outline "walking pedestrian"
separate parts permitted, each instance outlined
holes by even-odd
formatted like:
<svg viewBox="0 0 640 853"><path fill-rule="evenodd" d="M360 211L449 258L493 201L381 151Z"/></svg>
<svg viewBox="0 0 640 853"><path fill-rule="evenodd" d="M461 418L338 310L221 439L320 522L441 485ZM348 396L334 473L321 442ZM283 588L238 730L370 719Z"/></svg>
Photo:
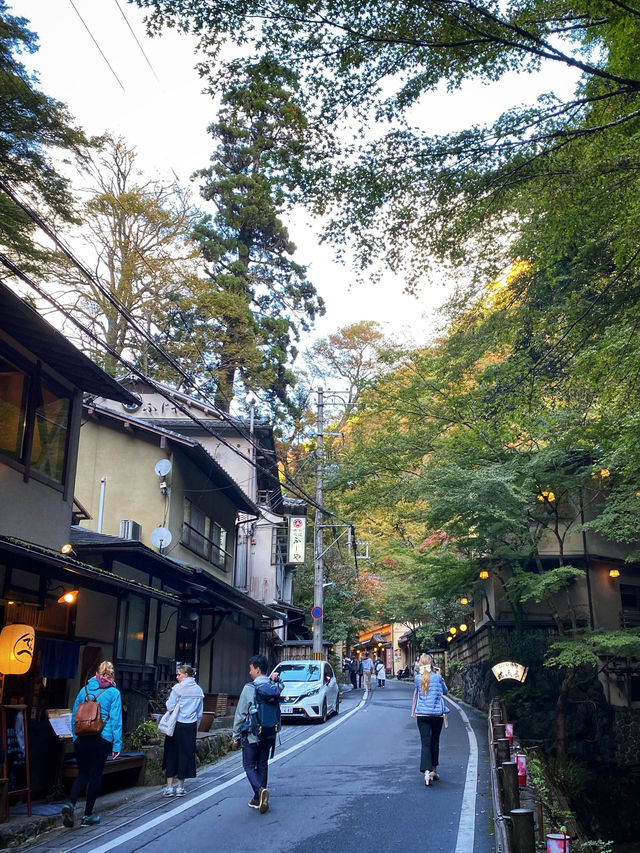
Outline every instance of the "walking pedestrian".
<svg viewBox="0 0 640 853"><path fill-rule="evenodd" d="M362 688L363 684L363 661L360 657L358 667L358 688Z"/></svg>
<svg viewBox="0 0 640 853"><path fill-rule="evenodd" d="M375 672L378 684L378 687L383 688L385 687L386 677L386 670L384 664L379 658L375 667Z"/></svg>
<svg viewBox="0 0 640 853"><path fill-rule="evenodd" d="M358 686L358 674L360 667L360 661L358 657L354 656L351 661L349 670L351 683L355 690Z"/></svg>
<svg viewBox="0 0 640 853"><path fill-rule="evenodd" d="M249 675L251 682L243 687L235 713L232 733L234 748L242 747L243 767L254 794L248 805L263 814L267 811L269 806L268 771L269 752L275 748L275 735L263 738L255 733L250 723L251 714L258 711L256 706L257 688L262 688L263 691L279 696L284 686L275 672L267 677L268 662L266 656L259 654L249 658Z"/></svg>
<svg viewBox="0 0 640 853"><path fill-rule="evenodd" d="M100 821L100 817L92 812L100 789L103 768L110 753L114 760L119 756L122 746L122 712L121 695L115 684L115 674L113 664L104 660L99 666L96 673L79 692L74 703L71 721L78 772L71 789L69 800L61 809L64 826L70 828L74 826L74 813L77 800L86 788L86 797L84 813L81 823L83 827L97 825ZM75 730L76 715L80 705L86 701L97 702L99 706L100 716L103 726L99 733L76 735Z"/></svg>
<svg viewBox="0 0 640 853"><path fill-rule="evenodd" d="M449 710L445 707L443 696L449 691L430 654L422 654L419 659L419 673L414 676L415 689L414 693L412 715L416 716L421 742L420 772L424 774L425 785L429 786L440 778L437 773L439 761L439 740L444 721L444 714Z"/></svg>
<svg viewBox="0 0 640 853"><path fill-rule="evenodd" d="M369 656L369 651L365 652L365 657L362 662L364 681L364 686L365 690L371 691L372 684L373 662Z"/></svg>
<svg viewBox="0 0 640 853"><path fill-rule="evenodd" d="M195 670L191 665L184 664L177 667L176 674L177 683L173 686L166 702L166 707L169 712L179 705L179 710L173 736L165 736L162 767L166 774L166 784L161 793L163 797L181 797L186 795L184 784L186 778L196 778L196 742L198 723L203 713L203 691L195 680Z"/></svg>

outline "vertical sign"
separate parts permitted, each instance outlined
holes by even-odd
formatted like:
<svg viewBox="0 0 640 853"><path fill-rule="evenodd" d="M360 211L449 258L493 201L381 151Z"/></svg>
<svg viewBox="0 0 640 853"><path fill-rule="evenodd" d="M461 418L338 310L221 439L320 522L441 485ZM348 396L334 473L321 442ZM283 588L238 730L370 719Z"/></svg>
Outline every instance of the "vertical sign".
<svg viewBox="0 0 640 853"><path fill-rule="evenodd" d="M289 516L288 541L288 548L287 563L294 564L299 564L304 563L305 557L306 531L306 516Z"/></svg>

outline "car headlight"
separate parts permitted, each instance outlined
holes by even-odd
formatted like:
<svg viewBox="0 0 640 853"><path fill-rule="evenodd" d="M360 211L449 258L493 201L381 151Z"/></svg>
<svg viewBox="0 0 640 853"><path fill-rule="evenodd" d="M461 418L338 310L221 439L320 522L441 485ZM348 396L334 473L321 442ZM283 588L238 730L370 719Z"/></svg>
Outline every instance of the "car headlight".
<svg viewBox="0 0 640 853"><path fill-rule="evenodd" d="M304 697L312 696L313 695L318 694L321 688L322 684L319 684L319 685L303 694Z"/></svg>

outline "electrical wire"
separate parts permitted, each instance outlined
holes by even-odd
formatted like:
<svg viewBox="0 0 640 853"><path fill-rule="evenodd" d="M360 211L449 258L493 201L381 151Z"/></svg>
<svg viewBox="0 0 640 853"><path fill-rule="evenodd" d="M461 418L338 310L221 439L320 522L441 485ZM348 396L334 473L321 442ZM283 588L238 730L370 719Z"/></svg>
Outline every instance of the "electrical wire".
<svg viewBox="0 0 640 853"><path fill-rule="evenodd" d="M179 364L139 323L131 313L88 269L72 252L49 225L0 178L0 187L54 243L116 310L138 334L152 346L183 378L187 383L197 391L207 404L259 453L269 452L254 442L246 429L241 429L236 419L220 408L199 388L193 377L184 370ZM210 429L174 399L170 399L158 384L114 352L109 353L124 364L128 369L153 386L155 390L222 443L257 469L266 474L271 482L276 482L280 487L280 481L270 473ZM338 518L336 514L317 504L314 498L310 495L283 469L283 476L289 488L296 495L323 513ZM59 302L57 308L74 323L76 321ZM96 336L83 327L86 333L101 346L107 346ZM275 453L276 460L282 462ZM46 298L46 294L39 291Z"/></svg>
<svg viewBox="0 0 640 853"><path fill-rule="evenodd" d="M81 14L73 2L73 0L68 1L76 13L99 52L124 93L126 91L125 87L120 80L111 64L101 48Z"/></svg>
<svg viewBox="0 0 640 853"><path fill-rule="evenodd" d="M146 62L153 74L157 82L160 83L159 78L149 58L143 48L121 6L120 5L119 0L114 0L114 1L127 25L127 26Z"/></svg>
<svg viewBox="0 0 640 853"><path fill-rule="evenodd" d="M70 313L67 308L43 289L9 259L4 254L0 253L0 262L11 272L46 300L90 339L106 350L113 358L126 367L128 371L149 384L158 394L171 403L196 424L262 474L273 484L280 486L280 482L276 476L223 438L186 408L169 395L167 389L145 374L97 336L84 324ZM300 487L293 479L289 478L289 489L296 496L324 514L338 518L336 514L320 505Z"/></svg>

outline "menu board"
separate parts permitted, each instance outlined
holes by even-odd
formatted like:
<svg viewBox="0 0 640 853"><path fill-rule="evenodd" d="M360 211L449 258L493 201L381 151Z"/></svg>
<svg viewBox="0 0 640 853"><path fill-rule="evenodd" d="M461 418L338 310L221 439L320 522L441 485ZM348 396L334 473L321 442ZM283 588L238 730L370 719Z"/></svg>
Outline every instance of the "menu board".
<svg viewBox="0 0 640 853"><path fill-rule="evenodd" d="M28 773L27 731L26 708L22 706L10 706L3 706L3 720L6 728L3 733L6 753L5 759L9 784L9 791L24 791L28 789Z"/></svg>

